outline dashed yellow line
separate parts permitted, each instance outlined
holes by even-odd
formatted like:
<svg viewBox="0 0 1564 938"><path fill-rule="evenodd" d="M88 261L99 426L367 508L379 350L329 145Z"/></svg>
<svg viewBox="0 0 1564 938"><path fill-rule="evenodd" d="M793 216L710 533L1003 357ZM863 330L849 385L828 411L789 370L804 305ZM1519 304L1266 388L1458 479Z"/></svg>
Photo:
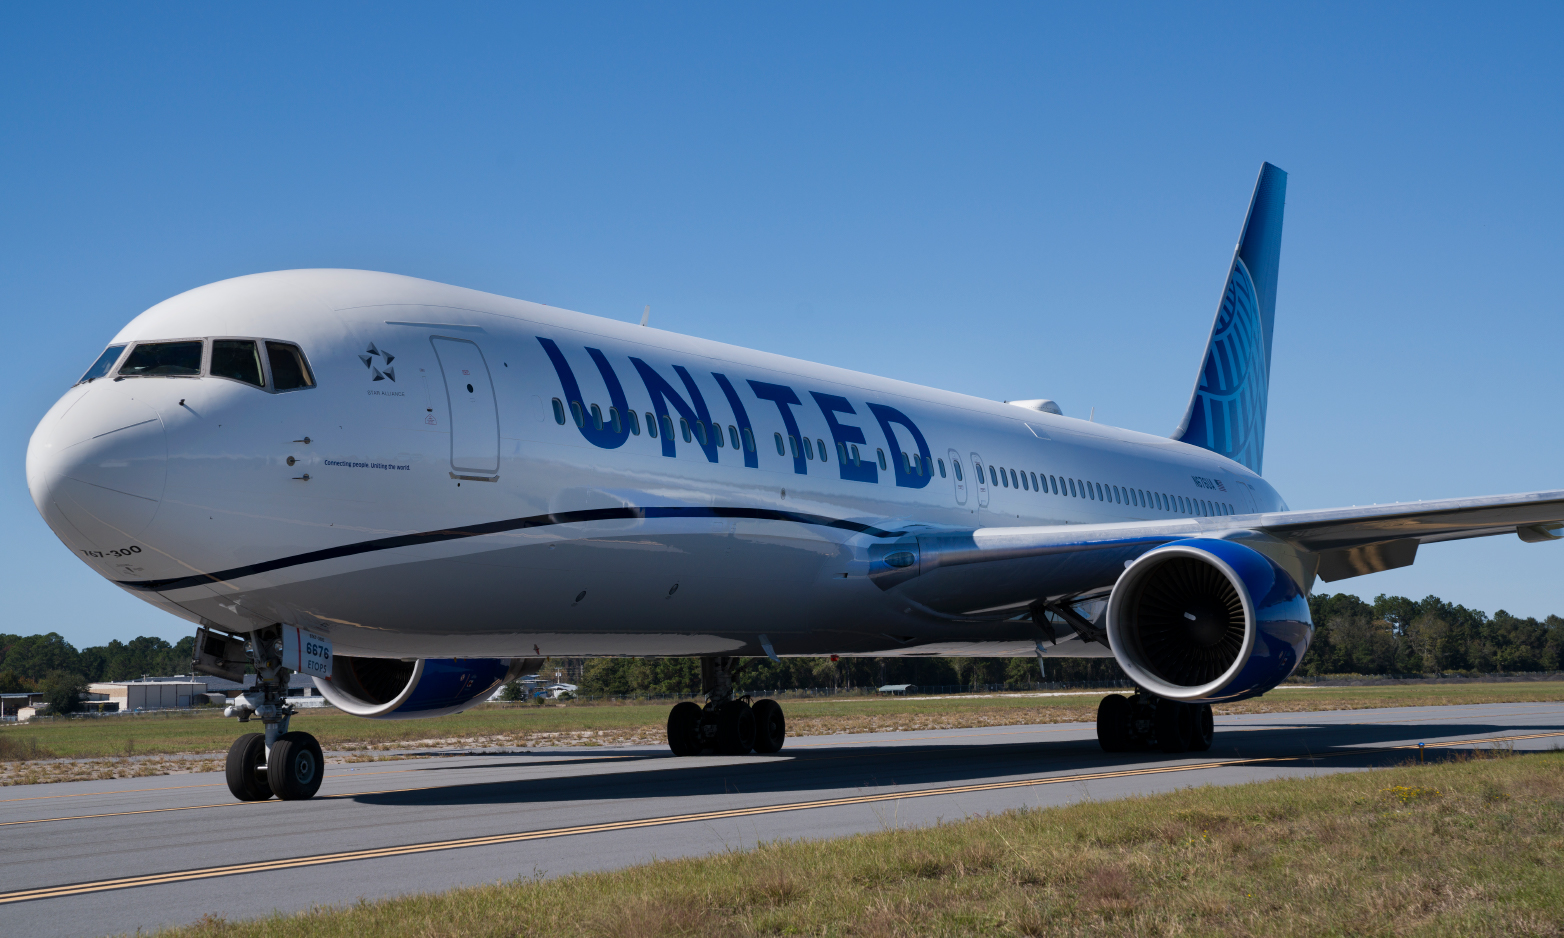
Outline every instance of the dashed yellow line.
<svg viewBox="0 0 1564 938"><path fill-rule="evenodd" d="M926 797L954 795L1068 783L1195 771L1248 764L1311 760L1333 756L1403 751L1417 748L1416 744L1366 749L1346 749L1326 754L1238 759L1138 769L1044 777L846 797L629 820L306 856L146 875L0 893L0 904L66 897L106 891L301 868L345 862L396 857L458 849L493 846L589 834L613 832L672 825ZM1564 731L1447 741L1427 745L1435 748L1564 736Z"/></svg>

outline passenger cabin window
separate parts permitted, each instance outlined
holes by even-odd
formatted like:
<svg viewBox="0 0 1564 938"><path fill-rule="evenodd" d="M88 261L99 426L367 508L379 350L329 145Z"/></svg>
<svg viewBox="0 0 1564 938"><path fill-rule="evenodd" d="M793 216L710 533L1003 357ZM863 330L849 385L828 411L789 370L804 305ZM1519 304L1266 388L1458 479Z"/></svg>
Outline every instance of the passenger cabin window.
<svg viewBox="0 0 1564 938"><path fill-rule="evenodd" d="M937 459L936 461L939 473L941 478L947 478L947 473L943 459Z"/></svg>
<svg viewBox="0 0 1564 938"><path fill-rule="evenodd" d="M620 414L616 407L611 407L609 410L611 428L613 433L617 435L623 434L624 430L623 422Z"/></svg>
<svg viewBox="0 0 1564 938"><path fill-rule="evenodd" d="M119 376L153 377L158 376L198 376L201 370L203 341L145 343L137 344L118 371Z"/></svg>
<svg viewBox="0 0 1564 938"><path fill-rule="evenodd" d="M585 425L585 418L581 403L577 401L572 401L570 405L572 416L577 426L584 429Z"/></svg>
<svg viewBox="0 0 1564 938"><path fill-rule="evenodd" d="M829 461L828 456L828 450L823 440L817 438L816 442L820 460L824 463Z"/></svg>
<svg viewBox="0 0 1564 938"><path fill-rule="evenodd" d="M777 431L774 435L776 449L779 456L786 456L786 451L784 441L781 433Z"/></svg>
<svg viewBox="0 0 1564 938"><path fill-rule="evenodd" d="M604 424L603 415L599 405L593 404L590 408L594 430L602 431Z"/></svg>
<svg viewBox="0 0 1564 938"><path fill-rule="evenodd" d="M687 419L681 417L680 422L680 429L684 442L689 443L692 441L692 433Z"/></svg>
<svg viewBox="0 0 1564 938"><path fill-rule="evenodd" d="M652 438L657 438L658 434L658 426L656 418L654 414L650 412L645 412L645 419L648 436Z"/></svg>
<svg viewBox="0 0 1564 938"><path fill-rule="evenodd" d="M756 453L756 445L750 428L745 428L743 432L744 445L745 451L752 453Z"/></svg>
<svg viewBox="0 0 1564 938"><path fill-rule="evenodd" d="M805 454L808 459L813 460L814 458L814 449L813 444L810 438L805 437L802 441Z"/></svg>
<svg viewBox="0 0 1564 938"><path fill-rule="evenodd" d="M273 390L282 391L313 387L315 382L302 353L298 347L290 344L267 341L266 345L267 351L267 360L270 367Z"/></svg>
<svg viewBox="0 0 1564 938"><path fill-rule="evenodd" d="M878 461L879 467L881 471L884 471L888 468L885 455L883 449L877 449Z"/></svg>
<svg viewBox="0 0 1564 938"><path fill-rule="evenodd" d="M80 379L77 384L87 383L107 375L113 367L126 346L122 344L108 347Z"/></svg>
<svg viewBox="0 0 1564 938"><path fill-rule="evenodd" d="M660 419L664 435L669 440L673 439L674 435L673 425L670 417L664 414Z"/></svg>
<svg viewBox="0 0 1564 938"><path fill-rule="evenodd" d="M638 413L632 410L627 412L630 428L633 435L640 435L641 431Z"/></svg>
<svg viewBox="0 0 1564 938"><path fill-rule="evenodd" d="M741 449L740 440L738 430L734 425L728 425L728 435L732 448L737 451Z"/></svg>
<svg viewBox="0 0 1564 938"><path fill-rule="evenodd" d="M962 468L959 460L953 460L951 464L955 474L956 479L959 481L964 481Z"/></svg>
<svg viewBox="0 0 1564 938"><path fill-rule="evenodd" d="M695 425L696 435L699 442L703 447L709 445L709 441L706 424L702 421L696 420Z"/></svg>
<svg viewBox="0 0 1564 938"><path fill-rule="evenodd" d="M563 405L560 399L554 398L552 401L552 406L555 422L560 425L564 425L566 419Z"/></svg>
<svg viewBox="0 0 1564 938"><path fill-rule="evenodd" d="M715 445L721 448L726 446L726 438L721 425L713 423L712 428Z"/></svg>
<svg viewBox="0 0 1564 938"><path fill-rule="evenodd" d="M228 378L259 387L265 386L257 341L245 339L215 339L213 343L209 372L212 376Z"/></svg>

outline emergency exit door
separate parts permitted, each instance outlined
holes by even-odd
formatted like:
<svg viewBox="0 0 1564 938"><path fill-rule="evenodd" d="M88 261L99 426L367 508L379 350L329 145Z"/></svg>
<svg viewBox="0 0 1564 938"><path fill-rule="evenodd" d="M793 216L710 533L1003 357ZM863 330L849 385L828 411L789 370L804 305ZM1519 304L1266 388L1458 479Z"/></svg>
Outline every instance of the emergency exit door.
<svg viewBox="0 0 1564 938"><path fill-rule="evenodd" d="M496 400L489 371L479 346L468 340L437 336L431 338L442 372L447 393L450 417L451 464L453 472L497 476L499 465L499 432Z"/></svg>

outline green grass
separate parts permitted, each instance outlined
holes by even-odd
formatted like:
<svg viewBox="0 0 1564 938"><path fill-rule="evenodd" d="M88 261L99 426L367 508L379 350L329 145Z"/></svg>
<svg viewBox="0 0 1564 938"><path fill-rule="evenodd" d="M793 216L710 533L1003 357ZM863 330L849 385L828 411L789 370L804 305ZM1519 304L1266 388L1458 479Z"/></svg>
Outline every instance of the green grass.
<svg viewBox="0 0 1564 938"><path fill-rule="evenodd" d="M780 842L704 858L644 864L616 872L508 882L237 923L211 917L189 927L157 933L164 938L412 938L511 936L736 936L755 935L890 936L898 935L1095 936L1564 935L1564 752L1511 756L1502 752L1464 761L1180 792L1045 810L1022 810L923 829L893 830L826 841ZM512 869L531 869L537 857L520 850Z"/></svg>
<svg viewBox="0 0 1564 938"><path fill-rule="evenodd" d="M563 707L482 705L465 713L425 720L394 721L364 720L332 710L306 710L294 718L291 728L313 733L327 749L383 750L421 746L525 746L660 742L670 703L573 703ZM1093 720L1098 695L1064 697L880 698L850 696L789 699L784 702L791 735L938 729ZM224 753L242 727L213 708L188 711L48 721L0 729L0 760L23 760L30 753L66 758L111 758L135 755ZM1564 681L1441 686L1415 685L1359 688L1279 689L1259 699L1218 708L1218 714L1564 700Z"/></svg>

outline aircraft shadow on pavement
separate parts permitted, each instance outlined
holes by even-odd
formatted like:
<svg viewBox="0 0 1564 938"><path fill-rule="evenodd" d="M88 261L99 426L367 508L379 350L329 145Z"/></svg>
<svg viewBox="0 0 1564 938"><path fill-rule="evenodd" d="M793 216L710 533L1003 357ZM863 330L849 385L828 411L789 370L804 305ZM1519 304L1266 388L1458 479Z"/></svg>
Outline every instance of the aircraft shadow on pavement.
<svg viewBox="0 0 1564 938"><path fill-rule="evenodd" d="M1417 743L1420 729L1430 729L1425 738L1478 737L1564 730L1558 725L1502 726L1482 722L1423 728L1400 725L1307 725L1266 732L1218 732L1210 752L1172 755L1153 750L1111 754L1103 752L1093 738L974 744L948 742L808 748L780 754L791 758L736 761L658 756L615 761L620 771L540 776L349 796L360 804L394 806L518 805L587 801L645 802L652 799L735 794L788 794L801 801L893 786L935 787L947 784L972 784L1040 773L1095 773L1241 758L1263 760L1244 764L1249 768L1393 765L1416 758L1415 749L1357 753L1357 749ZM569 763L506 762L486 767L546 770ZM1465 746L1429 750L1424 758L1448 758L1450 752L1484 747Z"/></svg>

